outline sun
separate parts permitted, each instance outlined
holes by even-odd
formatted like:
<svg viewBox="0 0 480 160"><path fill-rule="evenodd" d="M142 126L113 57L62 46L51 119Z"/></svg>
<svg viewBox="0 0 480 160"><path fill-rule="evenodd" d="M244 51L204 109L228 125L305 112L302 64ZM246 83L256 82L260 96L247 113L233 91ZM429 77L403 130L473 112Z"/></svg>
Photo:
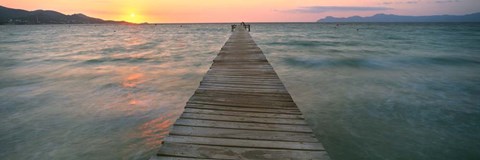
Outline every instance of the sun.
<svg viewBox="0 0 480 160"><path fill-rule="evenodd" d="M140 23L145 22L145 17L140 14L139 14L136 12L127 12L127 14L123 14L125 15L121 18L124 20L128 22L135 23Z"/></svg>

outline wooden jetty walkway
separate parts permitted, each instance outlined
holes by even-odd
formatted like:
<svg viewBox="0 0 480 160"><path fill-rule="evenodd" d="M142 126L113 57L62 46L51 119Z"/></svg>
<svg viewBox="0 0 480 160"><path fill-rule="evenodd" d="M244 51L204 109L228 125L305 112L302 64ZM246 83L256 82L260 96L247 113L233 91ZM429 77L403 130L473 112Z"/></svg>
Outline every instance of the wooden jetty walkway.
<svg viewBox="0 0 480 160"><path fill-rule="evenodd" d="M223 47L209 70L201 82L199 87L187 103L184 112L176 122L156 155L150 160L177 159L269 159L275 160L290 159L330 159L323 146L314 136L311 129L306 123L302 115L286 89L260 49L252 39L248 32L243 27L237 27Z"/></svg>

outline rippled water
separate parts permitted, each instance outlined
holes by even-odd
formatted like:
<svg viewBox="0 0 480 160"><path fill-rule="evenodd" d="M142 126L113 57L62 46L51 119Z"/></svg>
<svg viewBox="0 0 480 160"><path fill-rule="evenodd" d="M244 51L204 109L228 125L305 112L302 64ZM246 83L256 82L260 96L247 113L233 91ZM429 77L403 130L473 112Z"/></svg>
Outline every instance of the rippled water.
<svg viewBox="0 0 480 160"><path fill-rule="evenodd" d="M251 34L263 50L295 100L325 146L333 159L480 159L480 24L370 24L342 24L336 28L336 24L322 24L258 25Z"/></svg>
<svg viewBox="0 0 480 160"><path fill-rule="evenodd" d="M174 25L149 26L81 25L56 25L52 26L43 25L39 26L0 26L0 76L0 152L1 159L145 159L154 154L168 128L181 112L184 105L195 89L223 44L229 36L230 31L227 25L192 25L181 27Z"/></svg>
<svg viewBox="0 0 480 160"><path fill-rule="evenodd" d="M0 131L0 158L5 159L144 159L154 154L168 128L179 114L230 33L229 24L203 24L199 25L148 25L136 26L114 25L70 25L0 26ZM480 159L480 69L480 24L343 24L335 28L336 24L253 24L251 34L265 53L289 91L333 159Z"/></svg>

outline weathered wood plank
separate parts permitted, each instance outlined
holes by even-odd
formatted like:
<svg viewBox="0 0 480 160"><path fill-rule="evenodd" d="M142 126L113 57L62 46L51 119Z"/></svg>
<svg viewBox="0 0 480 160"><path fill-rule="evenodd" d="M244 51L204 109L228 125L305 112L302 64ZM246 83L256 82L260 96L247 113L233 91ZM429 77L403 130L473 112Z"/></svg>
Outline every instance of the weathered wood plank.
<svg viewBox="0 0 480 160"><path fill-rule="evenodd" d="M220 74L224 75L223 74L228 76L229 73L233 73L246 74L251 73L260 74L256 76L276 76L274 71L272 70L265 69L263 70L252 70L252 69L249 71L239 71L238 69L236 70L229 70L211 69L211 70L207 72L211 73L215 73Z"/></svg>
<svg viewBox="0 0 480 160"><path fill-rule="evenodd" d="M201 120L187 119L183 119L179 118L175 123L175 125L192 126L211 127L220 128L239 129L256 130L277 131L293 132L306 133L312 133L312 131L308 126L302 125L292 125L276 124L256 123L234 122L217 121L209 120Z"/></svg>
<svg viewBox="0 0 480 160"><path fill-rule="evenodd" d="M206 79L202 80L200 84L204 84L221 85L237 85L254 86L260 86L277 87L284 87L282 83L281 85L281 82L276 82L270 81L272 82L258 81L245 81L233 80L229 81L215 80L204 80Z"/></svg>
<svg viewBox="0 0 480 160"><path fill-rule="evenodd" d="M207 73L206 76L210 76L209 77L218 79L223 78L240 79L246 79L266 81L281 82L277 77L273 75L265 76L259 76L241 75L225 75L211 74Z"/></svg>
<svg viewBox="0 0 480 160"><path fill-rule="evenodd" d="M255 108L239 107L225 106L213 105L197 104L189 102L189 104L187 104L185 108L205 109L212 110L231 111L240 111L245 113L243 114L256 113L269 113L284 114L297 115L301 115L302 113L298 110L293 110L275 109Z"/></svg>
<svg viewBox="0 0 480 160"><path fill-rule="evenodd" d="M223 77L224 76L228 78L247 78L251 77L255 79L259 79L274 80L274 79L278 80L278 78L274 72L267 73L251 72L247 72L243 73L239 72L218 71L216 71L213 69L208 72L207 72L206 76L212 76L216 77L221 76Z"/></svg>
<svg viewBox="0 0 480 160"><path fill-rule="evenodd" d="M190 144L207 145L214 146L237 147L262 148L267 149L283 149L300 150L319 151L323 151L325 150L320 143L298 142L271 141L259 140L234 139L224 138L197 137L191 136L186 136L172 135L165 138L164 142L179 143Z"/></svg>
<svg viewBox="0 0 480 160"><path fill-rule="evenodd" d="M249 88L231 87L205 87L199 86L199 88L197 89L203 90L220 91L226 91L241 92L245 92L262 93L271 93L276 94L274 93L281 94L288 94L288 93L286 89L261 89Z"/></svg>
<svg viewBox="0 0 480 160"><path fill-rule="evenodd" d="M222 110L243 111L257 112L274 113L280 113L297 114L301 114L301 112L297 109L296 109L292 106L278 106L266 105L244 104L235 104L224 102L217 102L217 103L210 101L211 102L205 101L193 101L193 100L188 102L186 108L202 108L213 109Z"/></svg>
<svg viewBox="0 0 480 160"><path fill-rule="evenodd" d="M171 130L170 135L174 135L195 136L202 137L225 138L245 139L256 140L262 140L279 141L302 142L311 142L313 143L318 141L313 134L303 133L288 132L274 131L266 131L250 130L234 129L216 128L192 126L176 126Z"/></svg>
<svg viewBox="0 0 480 160"><path fill-rule="evenodd" d="M208 160L211 158L194 158L180 157L164 156L153 156L148 160Z"/></svg>
<svg viewBox="0 0 480 160"><path fill-rule="evenodd" d="M296 160L297 159L301 160L312 159L329 159L327 153L324 151L306 151L292 150L270 149L249 148L227 147L223 147L203 145L182 144L178 143L165 143L162 148L164 148L157 153L157 155L178 156L201 158L229 159L269 159L273 160L286 159Z"/></svg>
<svg viewBox="0 0 480 160"><path fill-rule="evenodd" d="M276 118L295 119L303 119L303 116L300 114L294 114L276 113L264 111L260 112L238 111L229 110L217 109L210 108L212 109L202 109L190 107L189 108L185 108L184 112L191 113L200 113L205 114L222 115L238 116L253 117L257 117Z"/></svg>
<svg viewBox="0 0 480 160"><path fill-rule="evenodd" d="M260 77L256 76L225 76L227 75L220 76L216 75L213 75L206 77L202 80L217 80L227 82L231 81L248 82L252 81L259 82L266 82L281 83L281 81L277 78L273 77L269 77L261 76ZM253 78L248 78L251 77Z"/></svg>
<svg viewBox="0 0 480 160"><path fill-rule="evenodd" d="M248 117L231 116L217 115L204 114L194 113L183 113L180 118L195 119L208 120L225 121L238 122L259 123L281 124L305 125L307 125L305 121L301 119L288 119L268 118Z"/></svg>
<svg viewBox="0 0 480 160"><path fill-rule="evenodd" d="M214 68L214 70L221 71L228 71L232 72L236 71L239 72L243 72L248 71L246 72L257 71L267 72L275 71L271 68L262 67L260 68L247 68L243 69L229 68Z"/></svg>
<svg viewBox="0 0 480 160"><path fill-rule="evenodd" d="M206 97L204 98L213 97L213 98L220 97L236 97L239 99L245 100L255 98L253 99L257 99L259 101L272 101L289 102L293 102L293 100L289 97L270 96L266 95L262 96L251 95L243 94L244 95L236 94L225 93L209 92L199 93L193 95L196 97Z"/></svg>
<svg viewBox="0 0 480 160"><path fill-rule="evenodd" d="M298 110L295 103L293 102L284 102L262 101L253 101L256 99L249 99L245 98L240 100L232 99L232 97L228 97L224 96L226 97L218 97L214 98L206 97L208 98L200 97L194 97L190 98L189 103L202 104L212 105L227 106L243 107L258 108L270 108L275 109L273 108L282 109L293 109ZM241 100L250 100L248 103Z"/></svg>
<svg viewBox="0 0 480 160"><path fill-rule="evenodd" d="M232 91L226 90L207 90L197 89L195 92L195 94L209 94L213 93L218 94L227 94L232 95L232 94L240 96L260 96L264 97L266 96L270 97L287 98L291 98L289 93L267 93L249 92Z"/></svg>
<svg viewBox="0 0 480 160"><path fill-rule="evenodd" d="M250 88L267 89L279 89L284 90L286 89L282 86L276 85L259 85L241 84L230 84L216 83L212 83L202 82L200 86L205 87L228 87L245 88Z"/></svg>
<svg viewBox="0 0 480 160"><path fill-rule="evenodd" d="M219 61L226 60L235 61L241 58L241 59L245 60L260 61L267 61L266 57L264 55L260 54L253 53L253 54L250 52L231 52L229 53L222 53L218 54L218 56L214 59L214 63L215 61ZM233 54L235 55L232 55Z"/></svg>
<svg viewBox="0 0 480 160"><path fill-rule="evenodd" d="M253 79L243 80L241 80L246 78L244 77L217 77L213 76L215 77L211 77L205 78L201 81L203 82L207 82L211 81L219 83L223 83L227 84L229 83L244 84L253 83L271 85L283 85L283 84L280 80L276 79L259 78Z"/></svg>

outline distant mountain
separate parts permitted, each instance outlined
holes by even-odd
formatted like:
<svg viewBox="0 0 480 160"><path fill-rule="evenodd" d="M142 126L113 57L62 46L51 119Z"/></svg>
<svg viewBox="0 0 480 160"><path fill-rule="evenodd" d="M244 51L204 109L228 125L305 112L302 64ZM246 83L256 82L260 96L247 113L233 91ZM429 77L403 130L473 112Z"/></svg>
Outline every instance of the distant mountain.
<svg viewBox="0 0 480 160"><path fill-rule="evenodd" d="M364 17L356 16L345 18L338 18L330 16L327 17L322 19L318 20L318 22L480 22L480 12L478 13L470 14L466 15L462 15L458 16L454 15L445 15L423 16L405 16L389 14L377 14L373 16L368 17Z"/></svg>
<svg viewBox="0 0 480 160"><path fill-rule="evenodd" d="M26 10L8 8L0 5L0 24L89 24L112 23L129 23L122 21L108 21L100 19L87 16L83 14L66 15L55 11L45 10L26 11Z"/></svg>

